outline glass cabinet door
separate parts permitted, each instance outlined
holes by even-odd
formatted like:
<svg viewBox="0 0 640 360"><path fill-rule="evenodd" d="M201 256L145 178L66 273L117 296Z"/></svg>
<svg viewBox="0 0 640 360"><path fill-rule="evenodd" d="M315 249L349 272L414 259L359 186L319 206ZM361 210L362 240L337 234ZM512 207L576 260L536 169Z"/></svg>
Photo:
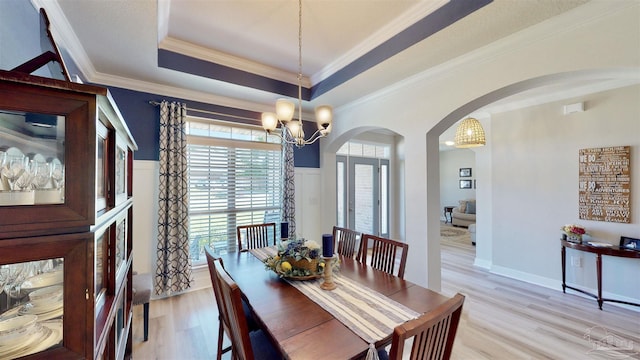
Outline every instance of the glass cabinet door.
<svg viewBox="0 0 640 360"><path fill-rule="evenodd" d="M54 228L59 234L70 229L75 232L87 229L95 222L94 202L86 203L95 197L93 182L95 175L95 152L86 150L95 148L95 137L86 135L95 133L96 123L88 120L96 117L96 93L63 92L55 88L8 80L0 76L0 239L51 234Z"/></svg>
<svg viewBox="0 0 640 360"><path fill-rule="evenodd" d="M101 214L105 212L107 208L107 204L109 185L108 164L107 160L108 152L108 129L99 121L97 126L96 149L96 203L95 207L98 214Z"/></svg>
<svg viewBox="0 0 640 360"><path fill-rule="evenodd" d="M115 156L115 187L116 205L120 204L128 199L128 190L127 186L128 172L128 149L123 139L119 136L116 137Z"/></svg>
<svg viewBox="0 0 640 360"><path fill-rule="evenodd" d="M65 348L56 350L58 355L66 353L66 357L84 357L86 349L82 343L84 336L78 329L78 324L85 324L88 316L93 316L93 306L89 307L86 300L88 283L87 274L89 270L85 261L88 251L89 234L66 234L47 237L37 237L0 241L0 282L2 293L0 293L0 359L11 359L47 351L56 348ZM21 242L19 246L15 246L17 241Z"/></svg>
<svg viewBox="0 0 640 360"><path fill-rule="evenodd" d="M64 312L63 304L64 286L64 258L59 258L48 259L0 265L0 283L3 287L4 292L0 295L0 358L16 358L40 352L60 345L63 339L63 324L62 319Z"/></svg>
<svg viewBox="0 0 640 360"><path fill-rule="evenodd" d="M30 205L39 204L63 204L65 184L64 172L65 117L32 112L19 112L0 109L0 206Z"/></svg>

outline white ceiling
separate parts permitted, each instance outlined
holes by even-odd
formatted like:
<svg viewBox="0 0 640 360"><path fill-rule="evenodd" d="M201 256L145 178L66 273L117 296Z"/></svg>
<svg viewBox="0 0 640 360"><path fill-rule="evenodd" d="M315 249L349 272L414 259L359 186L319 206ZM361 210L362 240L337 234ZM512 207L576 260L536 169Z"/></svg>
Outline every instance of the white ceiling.
<svg viewBox="0 0 640 360"><path fill-rule="evenodd" d="M70 0L31 0L34 4L45 8L50 15L55 37L73 58L84 78L91 82L259 111L272 111L274 101L281 95L164 68L158 67L158 48L163 49L243 70L270 78L295 83L298 64L298 2L290 0L134 0L85 1ZM447 63L517 32L550 19L579 6L588 6L588 0L496 0L484 7L305 104L305 111L323 102L339 107L417 74ZM443 5L448 0L304 0L302 9L303 43L302 48L304 83L314 85ZM548 95L548 89L536 92L526 93L497 105L507 108L511 102L525 104ZM558 85L554 91L563 92L568 87L584 87L582 83Z"/></svg>

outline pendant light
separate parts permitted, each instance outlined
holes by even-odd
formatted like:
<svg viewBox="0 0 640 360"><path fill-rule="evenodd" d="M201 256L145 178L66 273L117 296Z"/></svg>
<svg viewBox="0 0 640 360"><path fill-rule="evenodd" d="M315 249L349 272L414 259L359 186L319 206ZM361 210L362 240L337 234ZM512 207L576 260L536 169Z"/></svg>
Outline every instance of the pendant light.
<svg viewBox="0 0 640 360"><path fill-rule="evenodd" d="M486 144L485 132L482 126L478 120L470 117L463 120L459 125L456 130L454 141L456 147L461 148L467 148L483 146Z"/></svg>

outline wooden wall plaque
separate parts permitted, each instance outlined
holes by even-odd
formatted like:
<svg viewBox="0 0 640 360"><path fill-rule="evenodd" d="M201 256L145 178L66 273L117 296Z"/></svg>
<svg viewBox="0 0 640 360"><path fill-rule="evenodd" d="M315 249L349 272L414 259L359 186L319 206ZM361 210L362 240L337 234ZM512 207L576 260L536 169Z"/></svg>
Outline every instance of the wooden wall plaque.
<svg viewBox="0 0 640 360"><path fill-rule="evenodd" d="M579 149L579 219L623 223L630 223L631 215L630 161L630 146Z"/></svg>

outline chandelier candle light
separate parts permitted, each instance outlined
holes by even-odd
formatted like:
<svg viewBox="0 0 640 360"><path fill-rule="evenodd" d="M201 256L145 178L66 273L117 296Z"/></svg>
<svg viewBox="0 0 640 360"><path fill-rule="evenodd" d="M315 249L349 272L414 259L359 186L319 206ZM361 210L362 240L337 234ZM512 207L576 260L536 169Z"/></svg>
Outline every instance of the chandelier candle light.
<svg viewBox="0 0 640 360"><path fill-rule="evenodd" d="M295 145L300 148L306 145L311 144L330 133L333 115L333 110L331 106L327 105L321 105L315 108L315 113L318 130L308 139L305 139L302 121L302 0L299 0L299 10L298 51L299 55L298 60L298 119L293 119L295 111L295 103L287 99L278 99L276 102L276 112L266 112L261 114L262 126L268 134L277 135L286 143ZM275 131L279 123L281 125L283 134L281 135Z"/></svg>

